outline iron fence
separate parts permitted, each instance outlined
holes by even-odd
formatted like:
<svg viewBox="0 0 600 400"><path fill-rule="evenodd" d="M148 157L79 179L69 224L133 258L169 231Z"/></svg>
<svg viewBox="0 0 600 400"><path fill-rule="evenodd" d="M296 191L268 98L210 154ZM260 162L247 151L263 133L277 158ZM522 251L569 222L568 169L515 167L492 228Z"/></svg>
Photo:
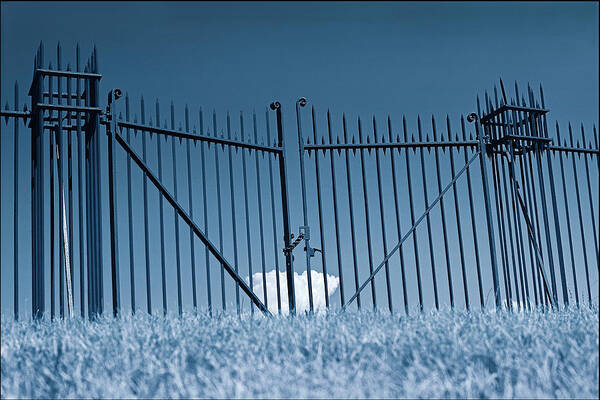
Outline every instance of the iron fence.
<svg viewBox="0 0 600 400"><path fill-rule="evenodd" d="M176 124L176 108L172 101L165 119L157 99L151 113L141 97L137 114L129 96L118 89L110 90L105 106L100 103L98 60L96 49L81 69L79 46L74 64L63 68L60 44L57 49L56 68L45 66L42 44L35 55L30 108L20 106L19 89L15 83L13 108L5 107L2 146L12 145L13 160L3 157L2 168L10 168L12 190L3 184L2 227L12 225L7 239L3 232L2 278L12 283L12 298L3 295L3 304L11 302L15 319L30 307L32 317L65 315L65 311L93 318L104 311L106 297L114 314L143 309L147 312L178 310L237 311L258 309L266 313L327 308L385 308L392 312L447 307L469 309L492 307L522 308L598 304L598 189L599 153L596 129L575 139L570 123L567 139L561 136L558 122L551 137L542 87L537 98L530 86L521 94L516 84L510 101L503 85L477 102L477 111L453 124L448 117L439 125L434 117L427 124L419 117L413 127L404 116L398 127L389 115L383 122L374 117L367 122L328 111L321 114L302 97L295 106L299 165L291 165L288 156L296 148L285 140L282 105L275 101L261 114L240 112L239 118L184 107L182 123ZM298 211L290 206L290 194L298 192L302 207ZM299 168L300 182L289 180L287 168ZM31 223L31 251L24 236ZM31 141L22 140L23 128L31 131ZM6 255L6 243L12 243L12 258ZM301 219L297 232L291 221ZM21 205L32 204L29 213Z"/></svg>

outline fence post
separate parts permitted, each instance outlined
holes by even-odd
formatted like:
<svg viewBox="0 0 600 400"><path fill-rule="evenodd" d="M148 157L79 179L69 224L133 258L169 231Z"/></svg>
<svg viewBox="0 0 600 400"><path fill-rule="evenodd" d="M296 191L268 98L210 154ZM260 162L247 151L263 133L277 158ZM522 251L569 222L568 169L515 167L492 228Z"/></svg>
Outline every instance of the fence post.
<svg viewBox="0 0 600 400"><path fill-rule="evenodd" d="M289 221L289 212L287 180L287 169L285 159L285 149L282 122L282 117L281 104L277 101L270 104L270 108L276 112L278 141L278 147L282 150L279 154L279 169L282 203L283 226L284 240L284 247L289 248L291 239ZM293 261L291 252L285 252L286 262L286 274L288 294L289 309L290 315L295 315L296 310L295 303L294 275L293 266Z"/></svg>
<svg viewBox="0 0 600 400"><path fill-rule="evenodd" d="M121 89L114 89L109 92L108 98L107 113L108 123L106 126L106 131L108 138L107 153L108 151L108 169L109 191L109 210L111 251L110 255L111 259L112 302L113 310L113 315L116 317L120 311L120 295L119 276L117 226L117 217L116 213L117 193L115 190L115 171L114 148L114 135L117 129L116 114L113 108L113 101L119 99L122 95Z"/></svg>
<svg viewBox="0 0 600 400"><path fill-rule="evenodd" d="M475 121L475 127L478 143L483 189L484 200L489 244L490 250L490 258L492 269L494 292L496 307L500 309L501 303L498 281L498 276L496 255L493 222L491 211L488 181L487 174L487 165L485 161L486 153L486 142L483 134L480 133L480 127L477 114L472 113L466 118L470 122Z"/></svg>
<svg viewBox="0 0 600 400"><path fill-rule="evenodd" d="M304 141L301 123L300 108L305 107L307 102L306 98L302 97L296 101L296 112L299 154L300 169L301 185L301 190L303 213L304 238L306 258L306 266L308 289L309 303L309 307L311 314L314 310L313 303L312 280L310 260L313 253L309 243L310 237L308 229L308 221L306 195L305 173L304 158L305 154L304 145ZM328 297L326 293L324 297Z"/></svg>
<svg viewBox="0 0 600 400"><path fill-rule="evenodd" d="M86 196L86 212L89 216L87 230L87 240L88 246L91 250L88 255L88 313L91 320L103 312L103 291L102 235L101 186L99 135L99 117L96 111L88 111L85 128L86 144L86 176L89 180L89 196ZM86 78L86 102L88 107L99 107L99 83L97 78ZM98 73L96 48L94 48L87 72Z"/></svg>
<svg viewBox="0 0 600 400"><path fill-rule="evenodd" d="M44 116L43 109L39 108L36 104L43 102L42 98L43 84L43 76L37 73L37 69L41 68L43 60L43 45L40 43L36 57L31 96L32 105L31 138L32 149L31 153L32 157L32 317L36 319L41 318L45 310L44 303L44 245L43 212L44 208L43 201L43 155L42 151L43 143L43 128Z"/></svg>

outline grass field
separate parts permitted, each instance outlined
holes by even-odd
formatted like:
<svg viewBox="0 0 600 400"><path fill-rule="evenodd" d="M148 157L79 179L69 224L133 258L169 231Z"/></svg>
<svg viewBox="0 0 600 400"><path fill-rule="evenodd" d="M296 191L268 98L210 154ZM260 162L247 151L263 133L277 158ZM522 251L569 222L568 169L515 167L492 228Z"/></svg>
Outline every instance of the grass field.
<svg viewBox="0 0 600 400"><path fill-rule="evenodd" d="M473 312L433 312L407 317L371 312L266 318L261 316L222 316L210 318L205 315L161 318L142 314L118 319L107 317L93 323L79 319L59 322L16 322L2 316L1 373L2 398L149 397L261 397L325 397L348 398L382 397L559 398L598 398L598 352L599 348L598 309L582 308L543 313Z"/></svg>

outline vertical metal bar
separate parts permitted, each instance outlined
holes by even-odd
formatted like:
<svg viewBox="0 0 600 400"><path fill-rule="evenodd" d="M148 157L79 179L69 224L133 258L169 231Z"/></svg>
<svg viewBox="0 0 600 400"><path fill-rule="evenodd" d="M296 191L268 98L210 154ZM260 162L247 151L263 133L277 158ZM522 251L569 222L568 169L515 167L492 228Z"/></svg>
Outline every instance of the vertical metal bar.
<svg viewBox="0 0 600 400"><path fill-rule="evenodd" d="M275 262L276 287L278 312L281 314L280 280L279 261L277 242L277 233L275 213L274 190L272 164L273 155L269 154L269 180L272 221L273 237L273 246ZM269 112L268 107L265 111L266 124L267 142L270 147L271 145ZM265 299L265 306L266 304L266 297Z"/></svg>
<svg viewBox="0 0 600 400"><path fill-rule="evenodd" d="M246 167L246 158L245 154L246 150L242 148L241 150L242 158L242 170L244 190L244 198L245 218L246 234L247 254L249 274L249 285L253 290L253 282L252 259L251 241L250 230L249 216L248 195L247 174ZM244 142L245 138L243 116L243 112L240 112L240 127L241 141ZM251 313L254 314L254 305L251 301L250 305L251 307Z"/></svg>
<svg viewBox="0 0 600 400"><path fill-rule="evenodd" d="M554 174L553 170L551 152L546 149L546 151L550 188L550 192L552 203L554 222L558 253L559 269L561 277L561 283L563 295L563 302L567 307L569 302L566 280L566 276L563 251L561 230L560 229L560 222L558 214L558 207L556 199L556 193L554 179ZM540 124L542 125L544 137L548 138L546 115L543 115ZM541 104L543 109L545 106L543 92L540 85Z"/></svg>
<svg viewBox="0 0 600 400"><path fill-rule="evenodd" d="M190 254L191 266L192 288L193 306L195 313L197 310L196 276L194 236L193 230L190 226ZM191 170L190 143L190 139L186 139L187 170L189 214L193 220L193 206L192 185ZM186 103L185 110L185 129L188 134L190 132L189 121L189 109Z"/></svg>
<svg viewBox="0 0 600 400"><path fill-rule="evenodd" d="M581 239L582 248L584 259L584 263L586 278L586 283L588 295L588 304L592 304L591 295L591 289L590 284L588 262L586 244L585 234L582 211L582 206L581 204L577 170L576 165L576 157L574 152L572 155L572 163L574 175L575 190L576 194L577 205L579 220ZM569 122L569 132L571 147L573 147L573 138L571 125Z"/></svg>
<svg viewBox="0 0 600 400"><path fill-rule="evenodd" d="M525 194L527 203L525 203L525 213L530 214L532 209L531 205L531 201L529 192L529 188L528 175L526 172L526 166L524 158L527 150L523 148L523 153L519 159L522 186ZM539 281L539 277L536 273L534 254L533 248L531 240L528 240L528 246L532 280L532 284L534 291L535 305L538 306L541 301L542 292L540 292L538 296Z"/></svg>
<svg viewBox="0 0 600 400"><path fill-rule="evenodd" d="M324 285L324 295L326 308L329 308L328 281L327 274L327 269L325 253L325 233L323 227L322 202L321 195L321 184L320 175L319 156L318 149L315 153L315 167L316 177L317 195L318 209L321 255ZM316 124L314 105L311 108L313 135L314 144L318 144Z"/></svg>
<svg viewBox="0 0 600 400"><path fill-rule="evenodd" d="M507 301L507 308L512 308L512 292L510 280L510 272L508 264L508 258L504 219L502 218L503 212L499 181L499 174L496 154L492 154L491 159L492 169L492 173L494 184L494 194L496 206L496 215L499 227L502 262L506 301Z"/></svg>
<svg viewBox="0 0 600 400"><path fill-rule="evenodd" d="M18 214L18 208L19 196L18 198L19 165L18 160L19 148L18 144L19 140L18 118L14 118L14 181L13 192L14 196L13 209L13 255L14 259L13 268L13 309L15 321L19 319L18 310L19 310L18 303L19 296L18 285L18 272L19 268L18 245L19 240L18 235L18 227L19 223ZM14 93L14 110L17 111L19 102L18 91L18 84L15 80Z"/></svg>
<svg viewBox="0 0 600 400"><path fill-rule="evenodd" d="M510 158L508 162L508 172L510 180L511 202L513 214L513 221L515 229L515 240L517 248L517 258L519 265L519 270L521 290L521 298L523 301L523 308L530 308L530 300L527 276L522 238L522 232L516 199L517 187L516 188L517 183L514 171L515 158L514 145L513 141L509 141L509 152Z"/></svg>
<svg viewBox="0 0 600 400"><path fill-rule="evenodd" d="M144 214L144 229L145 251L146 286L146 290L147 310L148 314L152 314L151 296L150 273L149 235L148 226L148 205L147 182L147 177L145 173L143 176L143 192ZM146 162L147 145L146 144L146 132L142 130L142 155L144 163ZM143 96L141 98L141 124L145 125L145 108Z"/></svg>
<svg viewBox="0 0 600 400"><path fill-rule="evenodd" d="M56 152L58 189L59 213L59 226L60 228L63 220L63 209L60 205L62 204L64 174L63 173L63 157L64 153L62 125L62 112L57 110L56 139ZM65 272L63 268L65 265L65 257L63 243L63 236L59 233L59 272L60 280L59 284L60 288L59 292L60 294L60 317L64 319L64 296ZM56 77L57 85L57 104L62 106L62 84L62 77L58 76ZM60 42L57 47L57 69L62 71L61 60L61 55ZM49 97L52 98L52 91L49 91ZM59 232L63 230L59 228Z"/></svg>
<svg viewBox="0 0 600 400"><path fill-rule="evenodd" d="M513 238L513 232L511 219L510 204L508 196L507 180L505 170L505 161L503 157L504 153L500 154L500 162L501 174L499 179L501 180L503 187L504 199L506 207L506 219L508 227L509 239L511 254L511 263L513 271L515 294L520 308L525 302L524 290L523 286L522 275L521 276L521 294L519 291L519 284L517 272L517 263L519 264L519 271L522 271L521 261L519 257L518 248L516 252L517 254L516 258L517 262L515 262L515 252ZM512 203L513 209L513 216L515 211L514 207L516 203ZM502 197L500 199L501 208L503 206ZM494 119L496 122L500 122L496 116ZM502 134L506 133L504 127L502 129Z"/></svg>
<svg viewBox="0 0 600 400"><path fill-rule="evenodd" d="M592 190L591 186L589 169L588 162L588 158L587 152L583 154L587 182L589 203L590 203L591 225L593 227L592 231L594 239L594 243L596 254L596 259L597 267L599 267L600 259L598 245L598 238L596 232L596 228L597 228L594 211L593 202ZM583 122L581 125L582 143L583 147L585 147L585 136ZM590 159L592 156L590 154Z"/></svg>
<svg viewBox="0 0 600 400"><path fill-rule="evenodd" d="M519 158L519 166L521 173L521 181L527 203L524 202L523 213L524 218L531 213L533 209L531 199L529 180L525 158L530 150L526 142L521 142L521 155ZM529 257L531 270L532 284L534 291L535 305L537 306L543 302L542 296L541 284L539 277L539 273L537 273L536 262L534 259L534 251L533 240L528 240ZM522 122L514 121L515 129L518 134L527 136L527 130L525 125ZM513 113L513 119L517 118L521 121L523 121L521 112L517 112L515 117ZM526 268L524 254L523 255L524 269ZM535 233L532 229L532 238L535 238ZM525 236L521 231L521 237ZM520 193L516 190L517 195Z"/></svg>
<svg viewBox="0 0 600 400"><path fill-rule="evenodd" d="M91 209L92 221L91 228L93 233L92 236L92 253L94 257L90 266L93 278L92 294L93 306L93 315L97 316L101 314L99 296L100 298L100 281L98 271L101 265L97 262L102 248L98 245L99 233L96 227L99 215L98 208L98 204L100 199L98 190L98 167L96 155L97 149L97 131L93 125L91 113L88 113L87 124L90 143L90 187L92 210ZM94 94L92 94L94 83L89 81L88 90L89 88L88 105L92 104ZM91 58L88 62L88 72L94 72Z"/></svg>
<svg viewBox="0 0 600 400"><path fill-rule="evenodd" d="M96 270L98 281L98 295L97 299L99 311L99 315L103 313L103 283L102 240L102 230L101 226L102 216L102 201L101 187L100 144L99 114L96 113L91 115L92 125L95 133L94 138L94 150L95 180L97 199L97 203L96 207L97 213L97 221L96 228L97 232L98 260ZM99 81L95 78L92 83L91 96L91 107L99 107ZM94 73L98 73L98 59L95 45L92 53L93 69Z"/></svg>
<svg viewBox="0 0 600 400"><path fill-rule="evenodd" d="M178 308L179 315L182 316L182 303L181 282L180 259L179 232L179 219L177 211L174 208L175 235L176 257L177 288ZM171 137L172 147L173 172L174 192L174 197L177 201L177 179L176 156L175 137ZM174 105L171 101L170 111L171 123L171 129L175 130L174 111Z"/></svg>
<svg viewBox="0 0 600 400"><path fill-rule="evenodd" d="M497 165L497 159L496 154L491 153L492 174L494 186L494 195L496 207L496 214L499 227L501 254L506 301L509 309L512 307L511 301L512 295L509 274L509 270L507 264L506 239L504 227L504 221L501 217L502 214L500 206L501 194L499 195L500 190L499 183L499 177ZM497 138L493 131L488 127L483 127L488 140ZM489 105L487 93L485 95L485 99L488 115L491 111ZM477 98L478 111L479 109L479 98Z"/></svg>
<svg viewBox="0 0 600 400"><path fill-rule="evenodd" d="M385 225L385 220L382 187L379 150L375 148L377 177L380 213L380 218L382 233L382 237L384 256L387 256L388 251L387 248L387 239ZM388 310L393 313L393 307L389 267L389 263L387 260L385 264L386 280L386 285L388 301ZM374 142L377 142L377 137L376 120L373 116L373 128Z"/></svg>
<svg viewBox="0 0 600 400"><path fill-rule="evenodd" d="M345 303L343 285L343 272L341 264L341 247L339 237L339 221L338 216L337 195L335 173L334 151L330 150L331 175L332 185L334 216L337 256L338 266L340 297L341 307L343 307ZM328 108L327 115L328 133L329 143L333 144L332 136L331 121L330 111ZM322 246L323 251L325 250L323 244ZM339 144L339 137L338 142Z"/></svg>
<svg viewBox="0 0 600 400"><path fill-rule="evenodd" d="M55 196L54 183L54 155L56 151L55 146L55 135L53 130L50 130L49 135L49 192L50 208L49 212L50 214L49 218L50 232L50 297L51 319L54 319L55 315L55 298L56 294L55 279L55 239L54 235L55 231L55 225L54 227L55 219L54 212L55 208L54 201ZM49 92L52 93L52 80L49 76ZM49 97L48 101L51 105L53 100ZM52 118L52 111L49 111L49 117Z"/></svg>
<svg viewBox="0 0 600 400"><path fill-rule="evenodd" d="M38 150L37 146L38 120L39 113L34 106L37 102L38 82L36 78L36 69L38 68L39 48L34 57L33 72L33 80L32 84L34 88L33 95L31 98L31 104L32 108L31 115L31 165L31 188L32 192L31 211L31 248L32 252L31 275L32 299L32 319L36 319L35 311L37 304L37 297L35 289L38 262L37 255L37 247L36 243L37 235L37 214L36 203L38 190L36 181L37 173L37 164L39 159L37 156Z"/></svg>
<svg viewBox="0 0 600 400"><path fill-rule="evenodd" d="M466 309L469 310L470 308L467 280L465 263L464 250L461 225L460 212L457 189L456 188L456 182L453 185L453 192L455 208L456 219L459 247L463 285ZM454 162L453 147L449 147L449 154L451 169L451 178L455 179L455 169ZM447 115L446 122L448 139L451 140L452 136L449 117ZM465 154L468 148L464 148Z"/></svg>
<svg viewBox="0 0 600 400"><path fill-rule="evenodd" d="M558 152L559 158L563 191L564 206L566 219L567 230L570 255L573 278L575 298L577 306L579 304L579 297L575 265L571 226L568 199L567 193L563 159L563 155L561 151ZM557 141L559 146L562 144L560 138L560 132L558 122L556 122L556 131Z"/></svg>
<svg viewBox="0 0 600 400"><path fill-rule="evenodd" d="M43 135L44 111L37 107L38 102L42 102L43 82L43 75L36 75L34 70L34 89L32 99L32 133L31 137L32 145L32 162L31 166L32 174L32 283L32 316L35 320L41 318L45 310L43 293L44 285L44 239L43 224L44 198L42 180L44 168L43 167ZM35 63L35 69L42 68L43 60L43 44L40 43Z"/></svg>
<svg viewBox="0 0 600 400"><path fill-rule="evenodd" d="M285 141L283 133L281 104L278 102L271 103L271 109L276 111L278 140L278 147L282 150L279 154L280 186L281 189L284 243L285 248L289 247L291 238L289 223L290 217L289 212L287 178L287 166L285 160ZM288 294L289 309L290 315L295 315L296 311L294 280L293 260L291 253L286 253L286 274Z"/></svg>
<svg viewBox="0 0 600 400"><path fill-rule="evenodd" d="M355 286L357 292L359 288L358 266L357 261L356 241L355 237L354 220L352 193L351 174L349 156L349 151L350 150L346 149L345 159L346 159L347 184L348 192L348 197L350 216L352 247L353 260L354 274ZM342 118L343 126L343 136L344 144L348 144L346 121L345 115L344 113ZM359 311L361 306L360 295L357 295L356 301Z"/></svg>
<svg viewBox="0 0 600 400"><path fill-rule="evenodd" d="M264 234L262 201L260 172L259 165L259 152L255 151L255 162L257 186L258 211L260 238L261 261L263 280L263 300L266 308L268 309L267 286L265 264ZM256 113L253 111L253 124L254 142L258 144ZM262 152L264 158L264 151L263 153ZM269 147L270 143L268 143Z"/></svg>
<svg viewBox="0 0 600 400"><path fill-rule="evenodd" d="M418 251L418 247L417 230L415 229L412 235L413 237L413 243L415 259L415 265L417 278L417 282L419 305L420 310L423 311L423 298L422 291L420 267ZM412 188L409 155L409 148L407 147L405 151L406 161L407 178L410 210L411 222L411 226L415 226L415 216L414 209ZM406 119L403 115L403 130L405 143L408 142L407 135ZM436 300L437 298L437 290L436 293Z"/></svg>
<svg viewBox="0 0 600 400"><path fill-rule="evenodd" d="M432 277L434 292L435 307L439 310L439 302L437 286L437 281L435 267L435 260L432 236L431 231L431 223L430 214L428 213L426 217L427 225L429 249L430 254ZM425 208L426 210L429 205L428 198L427 183L424 159L424 153L423 146L419 147L423 185ZM418 138L419 142L422 142L422 134L420 117L419 116L417 121L418 125ZM449 281L449 288L451 305L453 308L453 294L451 284Z"/></svg>
<svg viewBox="0 0 600 400"><path fill-rule="evenodd" d="M127 190L128 220L129 258L130 266L129 264L130 276L130 285L131 307L132 313L135 313L136 306L135 293L135 264L133 242L133 219L132 214L131 173L131 157L128 152L126 156L127 162ZM125 98L126 120L128 123L130 119L130 112L129 97L127 93ZM130 129L126 128L126 136L127 142L131 145Z"/></svg>
<svg viewBox="0 0 600 400"><path fill-rule="evenodd" d="M94 234L92 226L92 215L93 213L92 206L91 163L91 153L92 153L90 136L88 132L87 122L89 121L89 114L86 114L84 136L85 171L86 208L86 212L87 266L87 290L88 296L87 300L88 306L88 316L91 320L96 313L94 305L94 276L92 273L92 264L94 261L94 251L93 240ZM84 80L84 106L89 104L89 92L90 85L89 80ZM83 72L90 72L87 64Z"/></svg>
<svg viewBox="0 0 600 400"><path fill-rule="evenodd" d="M545 229L549 263L550 269L551 280L553 300L553 304L558 305L558 299L555 274L550 232L546 198L544 180L543 176L542 157L541 150L536 142L534 146L536 154L537 166L540 189L542 208L542 212Z"/></svg>
<svg viewBox="0 0 600 400"><path fill-rule="evenodd" d="M160 245L161 275L162 303L163 315L167 315L168 309L167 295L166 278L166 260L164 238L164 218L163 197L162 193L158 193L159 207L159 223ZM158 175L159 180L162 181L162 155L161 138L158 134L156 138L157 148L157 153ZM157 127L160 127L160 109L158 100L157 98L155 105L155 122ZM165 142L167 138L165 135Z"/></svg>
<svg viewBox="0 0 600 400"><path fill-rule="evenodd" d="M496 307L500 308L501 304L500 293L498 285L498 277L496 256L495 241L493 230L493 223L490 204L488 180L487 173L487 165L485 161L487 141L481 133L480 135L479 122L476 115L471 114L469 117L469 121L475 120L476 136L478 140L478 146L480 153L480 159L483 190L486 215L486 221L488 233L488 237L490 252L490 260L492 268L492 274Z"/></svg>
<svg viewBox="0 0 600 400"><path fill-rule="evenodd" d="M73 255L74 248L73 243L73 196L72 179L73 175L72 156L72 131L70 128L67 133L67 137L68 147L67 151L68 175L68 232L69 249L70 271L72 294L75 290L74 283L74 272L72 266L74 260ZM71 103L71 78L66 78L67 92L67 98L66 102L70 107ZM72 125L72 120L69 112L68 115L69 125ZM72 71L69 63L67 66L67 71Z"/></svg>
<svg viewBox="0 0 600 400"><path fill-rule="evenodd" d="M119 276L118 253L118 229L117 220L118 220L116 207L117 201L117 191L115 190L116 178L114 151L115 153L113 136L117 127L115 111L111 109L110 121L107 127L108 141L107 147L108 159L109 212L110 224L111 256L112 299L113 313L115 317L120 313L120 291ZM112 99L114 92L109 93Z"/></svg>
<svg viewBox="0 0 600 400"><path fill-rule="evenodd" d="M454 308L454 299L452 277L451 271L450 258L448 250L448 244L446 224L445 213L444 201L443 196L440 199L440 204L442 228L444 243L444 247L446 266L450 299L451 308ZM434 148L434 152L436 164L436 175L438 186L438 192L442 192L441 178L441 174L439 166L439 150L437 146ZM433 141L436 142L437 138L436 127L434 118L432 115L432 123Z"/></svg>
<svg viewBox="0 0 600 400"><path fill-rule="evenodd" d="M219 226L219 251L223 254L223 241L222 218L221 190L220 183L220 175L219 152L218 147L215 143L214 150L215 148L215 171L216 175L217 197L218 216ZM224 266L221 262L221 292L222 308L225 312L226 308L225 283L224 270ZM216 113L213 109L213 129L214 137L217 137L217 126ZM237 267L237 261L236 264Z"/></svg>
<svg viewBox="0 0 600 400"><path fill-rule="evenodd" d="M233 241L234 263L235 272L238 273L239 268L237 248L237 237L235 201L235 195L233 177L232 152L232 146L228 146L229 175L230 191L231 200L232 218L232 231ZM239 283L238 285L236 281L236 305L238 316L240 313ZM227 135L228 139L232 139L231 135L230 116L228 111L227 116Z"/></svg>
<svg viewBox="0 0 600 400"><path fill-rule="evenodd" d="M204 229L204 233L208 238L208 214L206 180L206 168L204 146L204 142L200 141L201 162L202 172L203 196L203 207ZM212 299L211 290L210 267L209 250L207 246L205 246L205 264L206 270L207 292L207 299L209 315L212 315ZM200 135L204 137L203 113L200 107L199 114Z"/></svg>
<svg viewBox="0 0 600 400"><path fill-rule="evenodd" d="M305 180L304 157L304 141L301 123L300 111L300 107L304 107L306 104L306 99L300 98L296 103L296 111L297 129L299 149L300 176L301 180L301 193L302 199L303 221L304 227L308 227L308 220L306 200L306 187ZM309 236L305 236L304 240L306 257L306 268L308 288L309 307L311 314L314 310L313 303L312 280L312 277L310 261L311 258L309 244Z"/></svg>
<svg viewBox="0 0 600 400"><path fill-rule="evenodd" d="M535 218L535 230L537 233L537 241L540 245L540 262L543 262L543 255L541 252L541 231L539 223L539 219L534 177L532 160L533 156L532 149L533 151L533 144L527 157L528 165L525 176L526 180L531 183L530 191L529 206L530 210L532 210ZM548 305L548 299L543 295L542 278L538 272L537 276L538 280L538 292L544 305ZM529 126L525 123L525 129L528 134L529 132ZM529 182L528 187L529 189Z"/></svg>
<svg viewBox="0 0 600 400"><path fill-rule="evenodd" d="M467 175L467 184L469 199L469 206L474 249L479 293L481 309L485 309L485 303L483 291L482 282L480 263L479 247L478 240L474 209L472 193L472 187L470 169L467 169L466 173ZM466 141L466 134L463 115L461 117L461 129L463 141ZM464 147L464 153L465 165L468 161L468 148Z"/></svg>
<svg viewBox="0 0 600 400"><path fill-rule="evenodd" d="M392 179L393 187L396 222L396 228L399 241L402 237L400 209L399 207L397 182L396 175L396 170L395 149L390 149ZM401 245L399 249L400 264L404 306L406 315L409 315L407 294L406 289L405 267L404 260L403 245ZM388 136L389 142L393 142L392 133L392 126L389 114L387 119L388 131ZM399 143L399 140L395 141Z"/></svg>
<svg viewBox="0 0 600 400"><path fill-rule="evenodd" d="M365 218L366 228L367 244L369 267L369 273L373 274L372 251L370 224L369 211L367 187L366 180L366 172L364 162L364 148L360 150L361 172L363 192L363 198L365 206ZM373 278L370 283L371 285L373 304L373 308L376 309L377 307L375 285L375 281ZM358 125L359 141L362 145L363 141L363 138L361 120L358 116Z"/></svg>
<svg viewBox="0 0 600 400"><path fill-rule="evenodd" d="M506 183L506 178L504 162L504 158L500 154L499 161L500 167L498 171L499 177L499 184L502 183L502 191L504 194L504 202L500 193L500 200L501 214L504 222L504 215L506 215L506 223L508 227L508 240L510 245L511 255L510 266L512 264L514 284L514 293L516 298L517 304L521 305L521 297L519 290L517 270L517 266L515 260L515 253L513 240L511 216L510 210L509 208L508 191ZM504 246L508 249L508 244Z"/></svg>
<svg viewBox="0 0 600 400"><path fill-rule="evenodd" d="M513 141L511 140L508 145L508 157L505 150L503 155L507 157L506 161L508 172L508 179L505 174L504 160L501 156L502 175L505 192L508 225L509 227L509 235L511 243L511 254L513 258L513 267L515 283L515 290L517 294L517 299L519 299L519 286L520 288L520 307L524 308L528 306L528 289L526 286L526 279L524 276L523 262L521 248L519 244L519 236L518 223L520 220L517 215L517 206L515 198L514 154ZM509 123L508 118L503 114L494 118L500 123ZM508 195L509 191L506 187L507 181L509 181L511 199L509 203ZM501 127L504 136L510 131L504 126ZM514 246L513 243L512 227L514 223ZM517 263L519 274L519 282L517 282ZM511 214L509 204L512 208L512 223L511 220ZM516 252L516 265L514 261ZM513 249L516 244L516 251Z"/></svg>
<svg viewBox="0 0 600 400"><path fill-rule="evenodd" d="M517 147L521 149L521 155L524 151L524 142L520 141L511 141L509 148L510 156L509 169L509 173L511 180L511 196L513 207L513 212L516 236L517 238L517 247L519 250L520 264L522 279L522 287L524 288L525 308L531 309L531 299L529 291L529 285L527 275L527 265L523 240L523 233L520 214L525 210L518 207L517 201L517 197L519 193L520 185L517 180L517 176L515 172L516 164L515 142ZM516 134L520 134L520 130L518 122L520 118L520 114L513 111L512 115L504 115L502 120L508 124L508 131ZM533 278L532 274L532 283L534 283ZM521 184L525 183L521 180Z"/></svg>
<svg viewBox="0 0 600 400"><path fill-rule="evenodd" d="M81 317L85 318L85 299L84 276L84 240L83 217L82 181L82 171L84 167L82 152L82 144L81 140L82 136L80 113L76 113L77 145L77 150L78 166L77 170L78 186L78 217L79 223L78 227L79 233L79 256L80 272L79 276L80 300L80 309ZM77 97L75 103L76 107L81 105L81 81L78 77L76 80L76 93ZM80 72L80 59L79 46L77 43L76 50L76 71Z"/></svg>

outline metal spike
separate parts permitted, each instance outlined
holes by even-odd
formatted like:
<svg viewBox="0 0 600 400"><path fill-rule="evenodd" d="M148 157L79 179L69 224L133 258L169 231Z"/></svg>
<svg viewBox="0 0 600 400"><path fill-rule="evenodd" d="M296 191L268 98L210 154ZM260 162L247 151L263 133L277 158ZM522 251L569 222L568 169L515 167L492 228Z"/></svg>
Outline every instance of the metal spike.
<svg viewBox="0 0 600 400"><path fill-rule="evenodd" d="M498 92L497 87L498 86L494 85L494 91L495 107L496 109L499 108L498 96Z"/></svg>

